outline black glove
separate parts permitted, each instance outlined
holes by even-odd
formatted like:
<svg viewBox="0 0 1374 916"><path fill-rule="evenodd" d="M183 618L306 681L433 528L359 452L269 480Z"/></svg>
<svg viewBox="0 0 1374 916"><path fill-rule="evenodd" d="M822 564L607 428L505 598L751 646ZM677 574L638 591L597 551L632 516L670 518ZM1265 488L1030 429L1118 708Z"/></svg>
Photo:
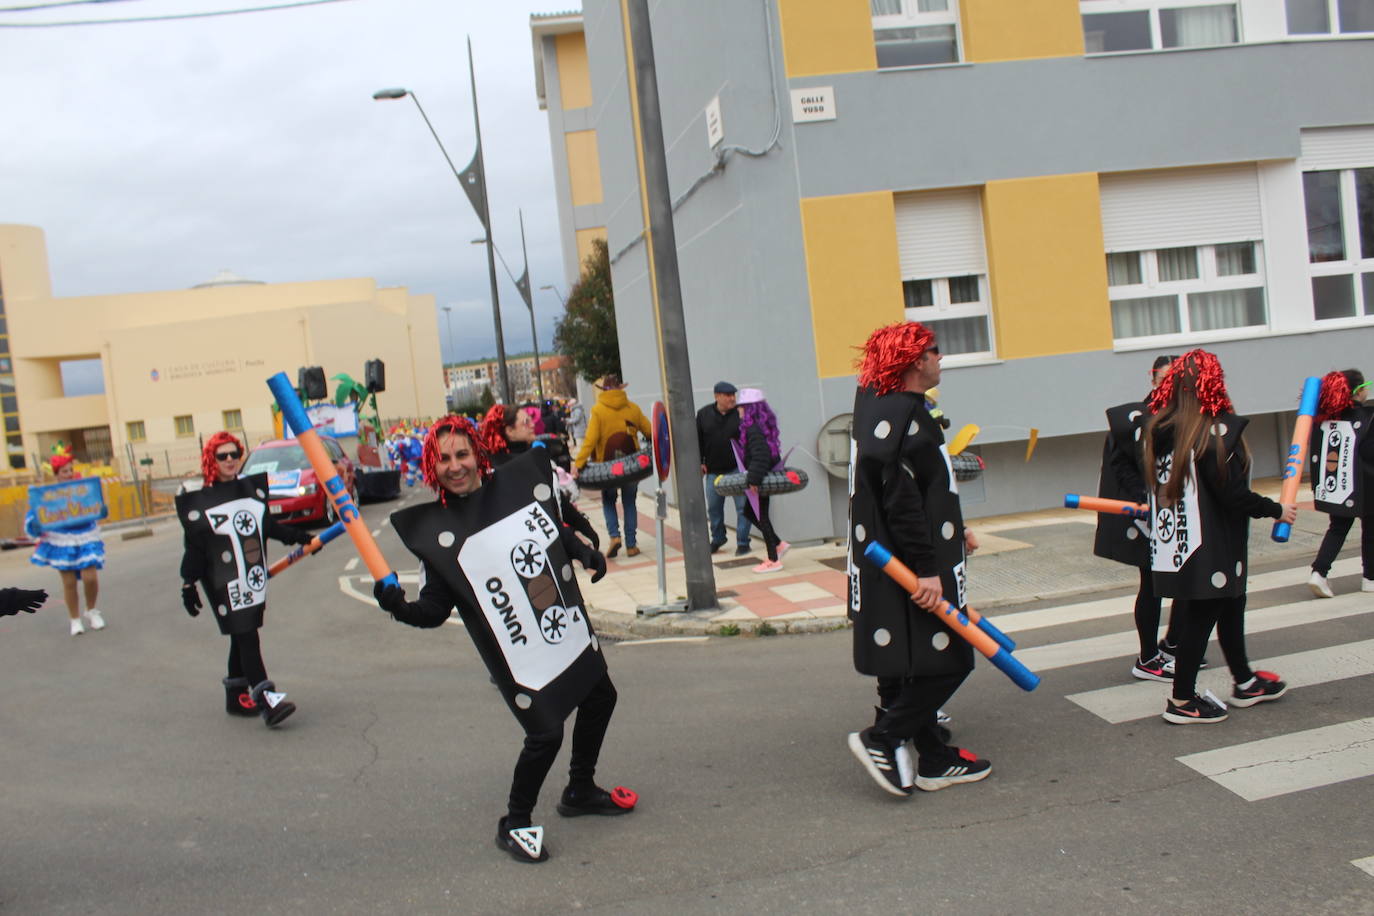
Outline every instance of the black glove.
<svg viewBox="0 0 1374 916"><path fill-rule="evenodd" d="M299 546L304 546L309 544L314 540L315 535L309 531L302 529L293 529L293 537L290 542Z"/></svg>
<svg viewBox="0 0 1374 916"><path fill-rule="evenodd" d="M48 596L45 590L37 589L5 588L0 590L0 616L14 615L21 611L33 613L46 601Z"/></svg>
<svg viewBox="0 0 1374 916"><path fill-rule="evenodd" d="M607 571L607 562L605 556L595 549L585 547L579 559L585 569L593 571L590 582L595 583L604 577Z"/></svg>
<svg viewBox="0 0 1374 916"><path fill-rule="evenodd" d="M599 550L600 544L600 539L596 530L592 525L586 515L569 504L565 504L563 508L566 522L573 530L591 542L593 549Z"/></svg>
<svg viewBox="0 0 1374 916"><path fill-rule="evenodd" d="M397 585L379 581L374 583L373 593L379 607L393 615L402 614L408 609L409 604L406 599L404 589Z"/></svg>
<svg viewBox="0 0 1374 916"><path fill-rule="evenodd" d="M198 590L195 583L183 583L182 590L182 602L185 609L191 617L196 617L200 612L202 605Z"/></svg>

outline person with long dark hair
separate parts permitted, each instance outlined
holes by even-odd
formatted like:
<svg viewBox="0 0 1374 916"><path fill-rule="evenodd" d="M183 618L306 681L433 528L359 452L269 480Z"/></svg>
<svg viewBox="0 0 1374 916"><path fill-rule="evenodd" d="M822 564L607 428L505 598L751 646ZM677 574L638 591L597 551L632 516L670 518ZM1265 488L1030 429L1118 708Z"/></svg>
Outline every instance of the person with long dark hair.
<svg viewBox="0 0 1374 916"><path fill-rule="evenodd" d="M780 442L776 415L767 402L762 390L754 388L745 388L738 391L737 401L740 417L737 441L750 493L746 500L745 512L750 523L759 528L763 536L768 557L751 571L757 574L773 573L783 569L781 558L791 546L779 537L772 524L769 512L770 497L760 494L759 487L767 473L777 467L780 459Z"/></svg>
<svg viewBox="0 0 1374 916"><path fill-rule="evenodd" d="M1365 405L1369 385L1358 369L1327 373L1322 379L1318 408L1310 445L1311 476L1315 508L1330 515L1328 528L1313 563L1308 585L1318 598L1334 597L1328 578L1331 567L1356 519L1361 521L1362 592L1374 592L1374 495L1374 435L1369 434L1374 421L1374 408Z"/></svg>
<svg viewBox="0 0 1374 916"><path fill-rule="evenodd" d="M1236 415L1226 389L1222 367L1214 354L1197 348L1176 359L1147 401L1151 416L1143 429L1143 466L1150 475L1151 528L1151 563L1155 593L1174 598L1174 614L1179 617L1180 635L1171 695L1162 717L1173 724L1209 724L1227 719L1227 705L1210 694L1198 696L1195 683L1204 651L1214 626L1234 683L1229 703L1243 708L1282 697L1288 686L1273 672L1251 670L1245 646L1244 615L1248 569L1248 535L1250 518L1276 518L1292 524L1296 517L1296 504L1279 504L1249 489L1251 455L1242 433L1249 420Z"/></svg>

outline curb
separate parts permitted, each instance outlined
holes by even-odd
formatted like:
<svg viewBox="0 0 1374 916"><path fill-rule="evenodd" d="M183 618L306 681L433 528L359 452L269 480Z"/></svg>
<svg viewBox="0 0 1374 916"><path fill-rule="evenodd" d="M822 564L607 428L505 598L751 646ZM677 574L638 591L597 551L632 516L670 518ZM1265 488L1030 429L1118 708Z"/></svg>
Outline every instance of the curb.
<svg viewBox="0 0 1374 916"><path fill-rule="evenodd" d="M849 621L843 617L780 620L776 618L761 618L751 621L720 621L710 619L723 611L664 613L650 618L600 610L589 606L589 615L598 633L613 638L632 638L678 636L703 636L722 637L721 627L733 625L738 628L738 636L760 636L756 631L766 623L773 631L762 635L793 635L826 633L849 628Z"/></svg>

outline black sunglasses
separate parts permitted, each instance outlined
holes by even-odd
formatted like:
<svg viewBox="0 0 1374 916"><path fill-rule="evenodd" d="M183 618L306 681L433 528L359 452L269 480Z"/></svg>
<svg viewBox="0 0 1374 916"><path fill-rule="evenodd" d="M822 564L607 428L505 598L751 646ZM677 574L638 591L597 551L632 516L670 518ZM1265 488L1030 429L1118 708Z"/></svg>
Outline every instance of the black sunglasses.
<svg viewBox="0 0 1374 916"><path fill-rule="evenodd" d="M242 456L243 453L240 449L228 452L217 452L214 457L219 461L236 460Z"/></svg>

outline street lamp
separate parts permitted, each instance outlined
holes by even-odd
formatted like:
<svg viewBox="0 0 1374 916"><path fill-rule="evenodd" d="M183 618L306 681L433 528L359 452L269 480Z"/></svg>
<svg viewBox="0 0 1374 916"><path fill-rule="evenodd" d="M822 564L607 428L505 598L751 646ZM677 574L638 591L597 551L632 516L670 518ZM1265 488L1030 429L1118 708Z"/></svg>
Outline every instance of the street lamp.
<svg viewBox="0 0 1374 916"><path fill-rule="evenodd" d="M371 97L375 100L395 100L409 96L415 104L451 169L476 209L488 236L491 236L480 136L480 123L477 122L477 152L473 163L465 172L469 173L469 182L465 184L464 175L457 170L415 93L403 88L390 88L376 91ZM488 245L489 282L498 359L499 381L506 403L513 402L507 367L495 270L494 246ZM480 193L476 194L467 186L475 177L480 183ZM477 104L474 76L473 89L474 119L477 121Z"/></svg>
<svg viewBox="0 0 1374 916"><path fill-rule="evenodd" d="M566 308L566 299L556 285L542 285L539 290L552 290L559 299L561 304Z"/></svg>
<svg viewBox="0 0 1374 916"><path fill-rule="evenodd" d="M450 352L450 359L455 359L454 348L455 350L452 335L451 314L452 306L443 306L442 309L445 313L446 317L447 333L447 340Z"/></svg>

